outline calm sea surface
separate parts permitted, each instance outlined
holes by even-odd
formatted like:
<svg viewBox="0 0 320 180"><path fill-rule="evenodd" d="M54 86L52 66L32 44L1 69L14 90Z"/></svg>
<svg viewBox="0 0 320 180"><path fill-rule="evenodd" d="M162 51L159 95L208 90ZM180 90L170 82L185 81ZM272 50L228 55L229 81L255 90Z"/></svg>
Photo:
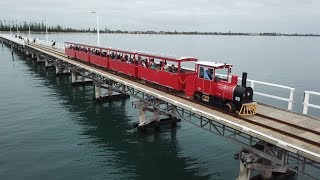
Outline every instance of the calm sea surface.
<svg viewBox="0 0 320 180"><path fill-rule="evenodd" d="M234 179L238 176L239 162L232 159L234 154L241 148L211 133L196 127L188 122L182 122L175 128L163 128L159 131L144 134L140 133L133 127L138 121L138 112L130 106L133 99L108 103L101 105L95 104L93 100L94 90L92 86L80 87L74 87L70 85L69 77L63 76L56 76L52 70L46 71L42 65L38 65L30 59L16 53L12 55L7 47L0 47L0 180L7 179ZM319 51L320 43L319 38L281 37L203 36L147 35L110 35L102 34L100 39L103 46L118 48L197 57L201 60L227 62L235 65L233 73L240 74L244 71L248 72L249 79L257 80L280 84L296 88L295 93L294 110L300 112L302 107L303 91L308 90L320 91L320 55ZM49 36L49 41L54 40L58 42L71 41L94 45L96 41L96 34L57 34ZM262 86L258 89L264 92L272 92L281 95L288 96L288 91L273 89ZM319 111L310 108L311 115L320 115ZM312 98L310 102L320 105L320 99ZM286 103L270 101L276 105L286 107ZM261 98L262 101L269 102L269 100Z"/></svg>

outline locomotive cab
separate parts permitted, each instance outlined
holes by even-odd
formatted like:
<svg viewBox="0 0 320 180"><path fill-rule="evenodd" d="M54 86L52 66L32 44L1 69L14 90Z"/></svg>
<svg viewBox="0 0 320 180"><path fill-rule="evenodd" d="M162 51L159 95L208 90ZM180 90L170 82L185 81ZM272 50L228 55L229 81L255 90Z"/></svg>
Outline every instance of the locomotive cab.
<svg viewBox="0 0 320 180"><path fill-rule="evenodd" d="M187 79L186 90L186 96L192 96L197 101L199 101L225 109L229 112L234 112L238 111L240 115L251 115L256 113L256 104L252 101L253 95L253 91L251 87L246 87L246 72L242 80L242 86L238 86L238 76L234 75L230 76L232 65L225 63L207 62L201 61L203 62L196 62L196 76Z"/></svg>

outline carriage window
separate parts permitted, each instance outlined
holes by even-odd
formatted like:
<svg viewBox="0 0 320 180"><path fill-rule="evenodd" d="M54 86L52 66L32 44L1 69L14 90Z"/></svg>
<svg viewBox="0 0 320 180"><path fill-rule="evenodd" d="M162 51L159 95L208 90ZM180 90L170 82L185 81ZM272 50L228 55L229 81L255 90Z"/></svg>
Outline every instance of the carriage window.
<svg viewBox="0 0 320 180"><path fill-rule="evenodd" d="M148 64L149 61L147 57L142 56L138 56L137 60L138 58L138 64L145 67L149 67L149 62Z"/></svg>
<svg viewBox="0 0 320 180"><path fill-rule="evenodd" d="M195 71L195 63L190 61L182 61L180 64L181 68L180 73L191 73Z"/></svg>
<svg viewBox="0 0 320 180"><path fill-rule="evenodd" d="M111 59L115 59L116 57L116 56L115 52L111 51L113 52L110 52L110 55Z"/></svg>
<svg viewBox="0 0 320 180"><path fill-rule="evenodd" d="M163 64L163 70L173 73L175 73L179 72L178 67L178 62L168 61L164 61Z"/></svg>
<svg viewBox="0 0 320 180"><path fill-rule="evenodd" d="M106 51L102 51L101 57L102 56L103 57L107 57L107 52Z"/></svg>
<svg viewBox="0 0 320 180"><path fill-rule="evenodd" d="M100 56L100 49L95 49L94 54Z"/></svg>
<svg viewBox="0 0 320 180"><path fill-rule="evenodd" d="M125 54L124 57L124 61L130 64L134 64L135 63L135 59L134 55L130 54Z"/></svg>

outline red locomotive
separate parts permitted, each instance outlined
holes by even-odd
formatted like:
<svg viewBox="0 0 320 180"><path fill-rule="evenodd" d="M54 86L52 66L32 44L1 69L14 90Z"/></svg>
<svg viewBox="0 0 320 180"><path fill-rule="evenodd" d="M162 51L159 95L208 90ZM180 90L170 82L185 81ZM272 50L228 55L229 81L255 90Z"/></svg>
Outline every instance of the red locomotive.
<svg viewBox="0 0 320 180"><path fill-rule="evenodd" d="M238 110L240 115L252 115L256 113L256 104L252 102L253 98L253 89L246 86L247 73L243 73L241 86L238 85L238 76L232 75L230 79L230 76L232 64L209 62L196 62L196 76L188 76L186 80L185 93L188 96L193 96L196 101L200 101L205 102L209 104L213 104L220 107L224 107L227 111L232 112ZM218 74L219 71L226 71L225 76Z"/></svg>
<svg viewBox="0 0 320 180"><path fill-rule="evenodd" d="M241 86L238 85L238 76L232 75L230 78L232 64L209 62L197 62L197 58L181 58L179 59L170 57L154 55L145 53L127 51L110 48L105 48L66 42L65 54L70 58L74 58L99 66L128 75L135 78L143 79L150 82L164 86L177 91L183 91L187 97L192 97L197 101L223 108L229 112L234 112L239 111L239 115L252 115L256 113L256 104L253 100L253 92L252 87L246 87L247 73L243 73L242 82ZM191 65L195 66L195 69L188 69L183 67L183 65ZM220 71L224 72L225 76L220 75Z"/></svg>

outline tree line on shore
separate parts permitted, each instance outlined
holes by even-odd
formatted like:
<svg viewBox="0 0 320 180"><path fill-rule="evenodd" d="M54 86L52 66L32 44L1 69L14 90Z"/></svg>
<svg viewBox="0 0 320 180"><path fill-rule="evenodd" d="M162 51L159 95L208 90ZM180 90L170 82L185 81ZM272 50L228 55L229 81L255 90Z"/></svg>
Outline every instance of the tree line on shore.
<svg viewBox="0 0 320 180"><path fill-rule="evenodd" d="M287 33L278 33L272 32L254 33L230 32L213 32L183 31L137 31L115 30L111 30L107 28L103 28L105 29L98 31L101 33L106 33L129 34L156 34L189 35L232 35L255 36L320 36L320 34L301 34L295 33L291 34ZM18 23L12 23L12 24L5 21L0 20L0 31L10 31L10 26L13 33L17 30L17 26L19 31L29 31L29 26L31 31L34 33L44 33L46 30L46 24L43 22L34 22L26 23L28 22ZM60 25L57 25L53 26L47 26L47 29L49 33L54 32L84 32L95 33L97 30L94 28L80 28L80 29L68 27L63 27Z"/></svg>

